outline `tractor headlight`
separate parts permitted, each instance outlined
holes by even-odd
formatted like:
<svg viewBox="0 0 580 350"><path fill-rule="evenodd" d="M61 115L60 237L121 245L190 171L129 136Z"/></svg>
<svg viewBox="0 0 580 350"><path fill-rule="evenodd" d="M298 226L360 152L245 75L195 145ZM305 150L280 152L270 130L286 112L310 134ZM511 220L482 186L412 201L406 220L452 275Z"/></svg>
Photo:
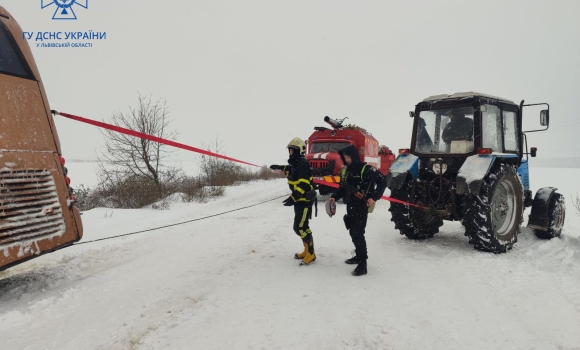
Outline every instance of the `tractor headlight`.
<svg viewBox="0 0 580 350"><path fill-rule="evenodd" d="M435 163L432 168L433 172L438 175L444 174L447 170L447 164L441 163Z"/></svg>

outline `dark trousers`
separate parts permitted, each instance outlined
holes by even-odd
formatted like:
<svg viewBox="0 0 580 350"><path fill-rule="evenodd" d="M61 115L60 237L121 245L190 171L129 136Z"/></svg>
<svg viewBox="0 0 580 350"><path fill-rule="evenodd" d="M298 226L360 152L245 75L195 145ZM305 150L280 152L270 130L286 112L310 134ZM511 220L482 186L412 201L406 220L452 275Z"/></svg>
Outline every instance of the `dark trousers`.
<svg viewBox="0 0 580 350"><path fill-rule="evenodd" d="M345 224L349 232L356 251L356 257L361 261L366 261L368 259L367 250L367 246L365 236L365 232L368 216L368 208L365 203L361 205L355 205L347 204L347 213L344 218Z"/></svg>
<svg viewBox="0 0 580 350"><path fill-rule="evenodd" d="M295 213L293 229L298 236L306 243L312 241L312 232L309 226L309 222L312 210L312 203L308 202L307 204L306 202L302 203L299 202L294 205L294 211Z"/></svg>

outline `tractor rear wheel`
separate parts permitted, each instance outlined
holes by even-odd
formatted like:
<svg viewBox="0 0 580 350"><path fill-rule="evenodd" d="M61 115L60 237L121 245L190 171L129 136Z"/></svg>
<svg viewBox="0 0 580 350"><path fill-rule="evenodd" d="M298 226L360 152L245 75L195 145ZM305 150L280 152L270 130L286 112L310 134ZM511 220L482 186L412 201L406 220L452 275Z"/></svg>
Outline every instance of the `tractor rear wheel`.
<svg viewBox="0 0 580 350"><path fill-rule="evenodd" d="M554 193L550 198L550 202L548 208L548 212L549 226L547 231L545 231L534 229L534 232L537 237L541 239L551 239L560 236L564 224L565 218L565 205L564 196L558 193Z"/></svg>
<svg viewBox="0 0 580 350"><path fill-rule="evenodd" d="M469 237L469 242L474 245L474 249L496 253L503 253L512 248L517 239L523 219L524 203L524 195L523 186L515 168L505 164L500 164L493 168L483 181L478 195L472 195L467 197L465 205L466 209L462 222L466 230L465 235Z"/></svg>
<svg viewBox="0 0 580 350"><path fill-rule="evenodd" d="M439 228L443 225L443 220L439 217L433 215L424 210L397 203L391 202L389 210L392 216L391 221L395 222L395 229L399 230L401 235L404 235L410 239L421 240L431 238L439 232ZM400 189L393 189L391 192L391 197L410 203L414 203L416 199L413 195L413 185L414 179L408 178Z"/></svg>

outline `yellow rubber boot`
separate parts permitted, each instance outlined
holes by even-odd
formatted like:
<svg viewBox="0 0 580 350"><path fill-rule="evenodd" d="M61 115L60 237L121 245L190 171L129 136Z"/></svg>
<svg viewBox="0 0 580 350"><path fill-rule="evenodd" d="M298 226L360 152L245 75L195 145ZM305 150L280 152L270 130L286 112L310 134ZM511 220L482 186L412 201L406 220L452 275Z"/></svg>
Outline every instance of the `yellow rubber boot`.
<svg viewBox="0 0 580 350"><path fill-rule="evenodd" d="M313 245L313 240L311 239L310 238L309 242L305 242L305 246L308 248L304 257L302 260L301 265L308 265L315 261L316 257Z"/></svg>
<svg viewBox="0 0 580 350"><path fill-rule="evenodd" d="M304 247L304 251L301 253L296 253L294 257L296 259L303 259L306 255L308 251L308 247L307 243L303 243Z"/></svg>

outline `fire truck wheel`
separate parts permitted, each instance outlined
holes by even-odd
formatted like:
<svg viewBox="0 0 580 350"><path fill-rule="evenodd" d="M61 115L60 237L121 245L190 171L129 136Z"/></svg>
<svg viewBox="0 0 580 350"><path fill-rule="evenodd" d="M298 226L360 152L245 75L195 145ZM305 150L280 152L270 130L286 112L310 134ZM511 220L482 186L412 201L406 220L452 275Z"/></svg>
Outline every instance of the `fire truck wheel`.
<svg viewBox="0 0 580 350"><path fill-rule="evenodd" d="M560 236L564 224L565 218L565 203L564 196L558 193L554 193L551 197L548 209L549 229L545 231L535 229L534 232L537 237L541 239L550 239L555 238Z"/></svg>
<svg viewBox="0 0 580 350"><path fill-rule="evenodd" d="M496 253L503 253L512 248L517 239L523 219L524 203L524 195L523 186L514 166L500 164L493 168L483 181L481 187L479 195L468 196L465 203L466 210L462 222L465 228L465 235L469 238L469 242L478 250Z"/></svg>
<svg viewBox="0 0 580 350"><path fill-rule="evenodd" d="M333 192L333 188L321 185L318 190L320 195L323 196L325 196L331 194Z"/></svg>
<svg viewBox="0 0 580 350"><path fill-rule="evenodd" d="M436 216L430 214L423 210L400 204L392 202L390 204L391 219L395 224L395 229L399 230L401 235L405 235L408 239L421 240L431 238L439 232L439 228L443 225L443 220ZM393 189L391 192L391 197L407 202L414 203L416 198L411 198L413 187L413 180L409 177L400 189Z"/></svg>

